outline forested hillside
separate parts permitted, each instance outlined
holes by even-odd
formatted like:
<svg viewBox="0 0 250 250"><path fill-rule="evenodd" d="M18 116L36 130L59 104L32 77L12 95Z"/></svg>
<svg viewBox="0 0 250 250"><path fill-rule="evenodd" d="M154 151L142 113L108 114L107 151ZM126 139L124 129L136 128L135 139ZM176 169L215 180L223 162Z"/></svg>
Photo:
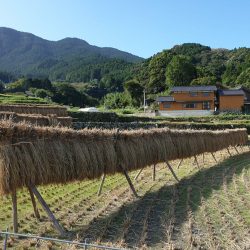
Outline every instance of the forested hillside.
<svg viewBox="0 0 250 250"><path fill-rule="evenodd" d="M185 85L211 85L217 82L233 87L238 85L242 85L250 87L250 48L241 48L232 50L222 49L211 49L210 47L188 42L187 44L179 45L175 46L171 49L163 51L153 56L145 61L137 68L136 75L137 80L147 88L149 92L157 93L165 90L172 86Z"/></svg>
<svg viewBox="0 0 250 250"><path fill-rule="evenodd" d="M102 48L88 44L86 41L75 38L67 38L57 41L49 41L41 38L29 33L21 32L7 28L0 28L0 72L9 72L13 74L17 77L23 76L34 77L38 77L42 78L48 77L52 80L74 81L78 81L86 82L95 79L100 80L103 76L112 78L117 74L121 75L123 71L133 63L142 61L142 58L120 50L106 47Z"/></svg>

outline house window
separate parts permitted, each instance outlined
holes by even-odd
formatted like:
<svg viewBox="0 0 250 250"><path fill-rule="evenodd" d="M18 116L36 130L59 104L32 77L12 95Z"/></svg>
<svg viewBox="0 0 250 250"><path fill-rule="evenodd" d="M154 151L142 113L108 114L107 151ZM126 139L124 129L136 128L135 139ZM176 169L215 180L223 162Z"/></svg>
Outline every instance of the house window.
<svg viewBox="0 0 250 250"><path fill-rule="evenodd" d="M167 102L163 103L163 108L167 108L166 109L171 107L171 104Z"/></svg>
<svg viewBox="0 0 250 250"><path fill-rule="evenodd" d="M190 92L190 96L195 97L193 96L198 96L198 93L196 92Z"/></svg>
<svg viewBox="0 0 250 250"><path fill-rule="evenodd" d="M183 105L184 108L188 108L193 109L191 108L196 108L196 103L187 103Z"/></svg>
<svg viewBox="0 0 250 250"><path fill-rule="evenodd" d="M206 97L210 96L210 93L208 92L203 92L203 96L207 96Z"/></svg>
<svg viewBox="0 0 250 250"><path fill-rule="evenodd" d="M209 110L210 108L210 102L206 101L207 102L203 102L203 109Z"/></svg>

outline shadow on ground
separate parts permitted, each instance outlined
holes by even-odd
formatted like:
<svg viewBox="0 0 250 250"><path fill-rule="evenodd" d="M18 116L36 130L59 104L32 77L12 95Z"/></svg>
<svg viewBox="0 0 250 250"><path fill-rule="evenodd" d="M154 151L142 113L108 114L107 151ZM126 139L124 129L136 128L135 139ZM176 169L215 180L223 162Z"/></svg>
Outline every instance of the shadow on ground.
<svg viewBox="0 0 250 250"><path fill-rule="evenodd" d="M149 247L156 248L164 244L167 240L167 231L166 224L174 217L174 223L173 240L179 237L180 229L187 220L190 207L193 213L197 210L201 204L201 198L208 199L214 190L219 190L225 180L229 183L232 181L234 174L239 175L245 167L245 169L250 168L250 164L245 164L250 155L250 153L245 153L240 155L237 155L225 160L210 168L202 169L194 175L181 179L180 182L172 185L165 185L155 192L149 190L144 196L134 200L130 203L124 204L115 211L106 215L99 216L91 221L88 228L84 233L80 231L73 233L81 235L81 238L89 238L93 241L99 240L103 243L111 243L115 244L122 239L126 246L131 247L141 246L142 243Z"/></svg>

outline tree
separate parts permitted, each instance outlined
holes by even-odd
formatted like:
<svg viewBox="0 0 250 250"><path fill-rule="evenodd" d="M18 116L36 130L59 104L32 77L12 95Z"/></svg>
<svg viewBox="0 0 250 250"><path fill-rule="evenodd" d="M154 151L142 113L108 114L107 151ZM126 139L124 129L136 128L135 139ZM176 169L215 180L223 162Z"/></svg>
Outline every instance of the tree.
<svg viewBox="0 0 250 250"><path fill-rule="evenodd" d="M153 57L152 58L150 61L148 68L149 74L149 82L147 88L148 88L150 92L156 93L164 90L166 87L165 83L166 81L165 75L166 67L171 60L172 59L172 55L171 53L167 51L162 51L164 52L159 53Z"/></svg>
<svg viewBox="0 0 250 250"><path fill-rule="evenodd" d="M124 92L114 92L116 93L111 93L107 94L104 98L104 105L106 108L113 109L122 109L131 106L132 102L131 96Z"/></svg>
<svg viewBox="0 0 250 250"><path fill-rule="evenodd" d="M36 89L34 92L36 96L41 98L52 97L53 95L50 91L43 89Z"/></svg>
<svg viewBox="0 0 250 250"><path fill-rule="evenodd" d="M216 83L216 77L210 76L206 77L202 77L194 79L191 81L190 85L215 85Z"/></svg>
<svg viewBox="0 0 250 250"><path fill-rule="evenodd" d="M5 87L4 83L0 80L0 93L3 93L5 88Z"/></svg>
<svg viewBox="0 0 250 250"><path fill-rule="evenodd" d="M250 86L250 67L248 68L240 74L237 78L236 83L244 86L249 88Z"/></svg>
<svg viewBox="0 0 250 250"><path fill-rule="evenodd" d="M143 98L143 86L141 86L139 82L135 80L130 80L126 82L125 82L124 86L125 90L129 93L132 99L133 105L136 106L140 106L141 103Z"/></svg>
<svg viewBox="0 0 250 250"><path fill-rule="evenodd" d="M179 55L175 56L174 56L170 63L168 65L166 69L166 81L168 86L179 86L188 85L195 77L196 79L196 70L192 63L191 62L190 58L185 56Z"/></svg>
<svg viewBox="0 0 250 250"><path fill-rule="evenodd" d="M52 98L52 100L56 102L61 103L68 105L79 106L84 106L85 103L86 105L86 96L77 91L75 88L68 84L64 83L58 83L54 85L55 90L54 95Z"/></svg>

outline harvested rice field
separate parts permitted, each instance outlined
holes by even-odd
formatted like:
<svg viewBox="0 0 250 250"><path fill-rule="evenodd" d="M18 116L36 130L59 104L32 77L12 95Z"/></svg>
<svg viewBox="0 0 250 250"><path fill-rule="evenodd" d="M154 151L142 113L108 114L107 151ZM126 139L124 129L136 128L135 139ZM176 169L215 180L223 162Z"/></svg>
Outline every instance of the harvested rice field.
<svg viewBox="0 0 250 250"><path fill-rule="evenodd" d="M117 174L106 178L101 196L97 196L100 180L78 182L62 185L52 185L37 187L61 224L69 231L68 239L73 240L83 241L87 238L88 242L114 246L122 248L155 249L250 249L250 155L248 147L238 148L240 155L231 147L230 151L233 156L229 158L227 150L215 153L217 164L210 154L206 153L204 164L202 155L198 156L199 170L193 158L185 159L178 170L177 167L179 161L170 161L180 181L179 183L175 180L166 166L162 164L156 166L156 180L152 181L152 167L146 167L136 181L133 181L140 198L134 198L123 175ZM19 232L52 237L58 237L57 232L38 203L41 216L40 222L35 218L28 191L24 189L18 192L18 200ZM78 249L72 246L33 240L15 239L11 237L8 241L8 249ZM12 232L12 212L11 197L0 197L0 231L8 228ZM137 171L129 172L132 179L136 176ZM3 236L0 240L0 250L3 245Z"/></svg>

